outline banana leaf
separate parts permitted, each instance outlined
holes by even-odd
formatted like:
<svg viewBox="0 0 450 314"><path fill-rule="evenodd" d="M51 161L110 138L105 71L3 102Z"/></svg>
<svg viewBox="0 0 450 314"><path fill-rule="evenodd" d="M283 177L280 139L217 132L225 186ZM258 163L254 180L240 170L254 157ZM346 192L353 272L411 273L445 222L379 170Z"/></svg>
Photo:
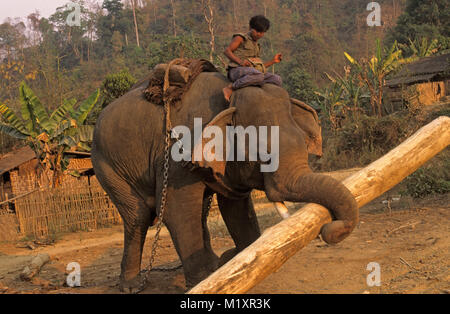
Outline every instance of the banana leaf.
<svg viewBox="0 0 450 314"><path fill-rule="evenodd" d="M28 135L25 134L21 132L15 128L11 126L6 125L2 123L0 123L0 132L2 132L12 137L23 140L28 138Z"/></svg>
<svg viewBox="0 0 450 314"><path fill-rule="evenodd" d="M78 125L82 125L85 121L92 110L96 104L99 98L100 94L100 90L98 89L92 94L84 101L82 103L72 117L77 121Z"/></svg>
<svg viewBox="0 0 450 314"><path fill-rule="evenodd" d="M50 121L50 118L46 110L40 101L31 89L23 82L20 87L20 96L22 104L22 114L24 119L30 118L33 122L34 120L32 116L33 114L36 119L36 121L39 127L49 133L52 132L52 125ZM28 121L27 125L27 129L29 130L30 124ZM37 130L33 130L34 132L41 133L41 132Z"/></svg>
<svg viewBox="0 0 450 314"><path fill-rule="evenodd" d="M93 140L94 126L92 125L83 125L78 128L78 133L80 137L80 142L92 142Z"/></svg>
<svg viewBox="0 0 450 314"><path fill-rule="evenodd" d="M1 103L0 108L0 113L3 118L8 122L9 126L17 130L17 131L26 135L30 135L30 132L28 132L25 126L23 121L18 117L16 115L9 107Z"/></svg>
<svg viewBox="0 0 450 314"><path fill-rule="evenodd" d="M77 147L81 149L83 151L89 152L91 151L91 147L86 143L82 142L79 142Z"/></svg>
<svg viewBox="0 0 450 314"><path fill-rule="evenodd" d="M72 109L76 102L76 99L72 99L68 100L64 100L63 104L54 111L50 117L50 120L52 124L52 129L55 130L58 128L60 122L65 118L67 113Z"/></svg>

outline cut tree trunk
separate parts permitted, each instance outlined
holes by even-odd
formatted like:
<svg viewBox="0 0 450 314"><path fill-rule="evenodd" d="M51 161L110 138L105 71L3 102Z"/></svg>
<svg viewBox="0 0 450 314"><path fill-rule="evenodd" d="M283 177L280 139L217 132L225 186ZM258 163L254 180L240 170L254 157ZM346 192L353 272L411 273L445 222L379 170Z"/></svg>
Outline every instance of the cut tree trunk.
<svg viewBox="0 0 450 314"><path fill-rule="evenodd" d="M289 218L265 231L260 238L205 280L188 292L192 294L234 294L245 293L283 265L286 261L319 235L322 226L332 221L329 211L322 206L315 204L308 204ZM356 199L359 207L363 206L393 187L419 168L427 161L444 149L450 144L450 117L440 117L422 128L407 140L386 155L345 180L343 184L352 192Z"/></svg>
<svg viewBox="0 0 450 314"><path fill-rule="evenodd" d="M169 78L170 83L173 84L186 84L191 76L192 74L191 70L183 66L179 65L172 65L170 69ZM154 72L153 73L154 77L159 79L164 80L165 75L168 64L159 64L154 68Z"/></svg>

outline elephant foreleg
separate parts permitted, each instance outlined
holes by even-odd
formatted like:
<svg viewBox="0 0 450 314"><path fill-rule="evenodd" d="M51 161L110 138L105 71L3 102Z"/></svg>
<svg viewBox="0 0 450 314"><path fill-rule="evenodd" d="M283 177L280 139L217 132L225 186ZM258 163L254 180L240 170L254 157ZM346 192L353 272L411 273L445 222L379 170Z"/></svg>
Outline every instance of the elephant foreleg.
<svg viewBox="0 0 450 314"><path fill-rule="evenodd" d="M260 237L261 233L252 201L250 197L240 200L232 200L218 194L217 196L219 208L223 219L232 238L236 246L235 249L225 252L222 256L220 262L221 265L225 263Z"/></svg>
<svg viewBox="0 0 450 314"><path fill-rule="evenodd" d="M208 276L218 268L218 258L211 249L209 234L207 229L206 222L205 202L209 195L205 191L206 187L200 180L194 179L191 173L175 172L170 175L171 181L179 183L168 187L167 196L167 202L163 220L167 227L170 233L176 249L183 265L186 281L186 285L188 288L193 286Z"/></svg>

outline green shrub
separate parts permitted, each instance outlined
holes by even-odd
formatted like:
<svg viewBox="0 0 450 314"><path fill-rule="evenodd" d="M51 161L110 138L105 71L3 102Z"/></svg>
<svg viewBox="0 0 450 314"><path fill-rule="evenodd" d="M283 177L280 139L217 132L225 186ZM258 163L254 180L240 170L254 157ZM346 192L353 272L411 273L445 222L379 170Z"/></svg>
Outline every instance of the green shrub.
<svg viewBox="0 0 450 314"><path fill-rule="evenodd" d="M126 70L120 71L122 72L111 74L106 76L105 80L103 81L102 88L103 103L102 107L105 107L116 99L122 96L129 91L132 86L137 82L135 78Z"/></svg>
<svg viewBox="0 0 450 314"><path fill-rule="evenodd" d="M436 173L437 171L429 169L419 169L413 174L408 177L405 181L406 189L401 193L409 195L415 198L422 198L428 195L433 194L445 194L450 192L450 180L443 178Z"/></svg>
<svg viewBox="0 0 450 314"><path fill-rule="evenodd" d="M428 195L435 194L445 194L450 192L450 150L446 149L435 157L424 166L405 179L403 183L404 188L402 194L410 195L415 198L422 198Z"/></svg>
<svg viewBox="0 0 450 314"><path fill-rule="evenodd" d="M320 164L319 168L324 171L364 166L384 155L397 146L409 136L417 129L416 122L404 115L394 114L380 118L373 116L360 115L358 120L349 119L344 121L341 127L336 132L332 132L328 135L325 134L324 153L322 160L318 161Z"/></svg>

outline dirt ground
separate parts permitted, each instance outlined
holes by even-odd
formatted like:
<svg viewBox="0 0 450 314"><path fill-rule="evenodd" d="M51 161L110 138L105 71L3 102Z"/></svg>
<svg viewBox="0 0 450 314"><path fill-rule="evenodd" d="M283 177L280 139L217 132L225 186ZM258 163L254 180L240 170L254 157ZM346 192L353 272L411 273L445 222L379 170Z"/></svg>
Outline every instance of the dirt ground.
<svg viewBox="0 0 450 314"><path fill-rule="evenodd" d="M390 210L378 199L361 209L361 221L354 233L342 243L334 246L327 245L318 238L293 257L280 269L251 290L251 294L273 294L370 293L412 293L437 294L450 292L449 252L450 234L449 195L441 195L418 201L404 198L392 205ZM92 232L73 233L60 236L54 244L46 246L38 246L32 250L26 247L29 243L23 241L15 243L0 243L0 293L76 294L81 293L97 294L102 293L119 294L118 283L123 246L122 226L115 227ZM182 268L168 272L151 272L149 287L142 293L151 294L180 294L186 291ZM213 247L218 255L234 246L219 215L213 215L209 218ZM167 230L163 229L160 245L156 259L156 266L174 266L179 261ZM20 272L40 253L48 253L51 259L31 281L20 280ZM258 203L256 207L261 227L265 229L280 221L274 209L268 203ZM65 285L68 272L65 267L73 261L81 265L81 288L70 288ZM367 270L367 265L373 262L380 264L381 286L368 287L366 279L373 270ZM148 263L150 249L155 230L149 232L143 261L144 266Z"/></svg>

